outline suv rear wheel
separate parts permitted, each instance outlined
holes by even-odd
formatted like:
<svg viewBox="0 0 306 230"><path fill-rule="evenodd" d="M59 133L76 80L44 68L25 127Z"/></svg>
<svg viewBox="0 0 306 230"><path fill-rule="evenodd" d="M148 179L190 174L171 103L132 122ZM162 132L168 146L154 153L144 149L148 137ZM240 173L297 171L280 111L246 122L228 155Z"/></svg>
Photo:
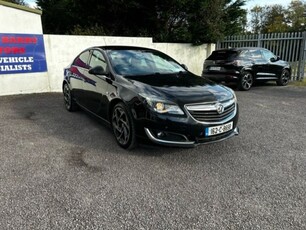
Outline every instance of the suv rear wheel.
<svg viewBox="0 0 306 230"><path fill-rule="evenodd" d="M253 84L253 77L251 73L252 72L245 71L241 73L243 74L242 75L238 83L238 87L240 91L241 90L246 91L250 89Z"/></svg>

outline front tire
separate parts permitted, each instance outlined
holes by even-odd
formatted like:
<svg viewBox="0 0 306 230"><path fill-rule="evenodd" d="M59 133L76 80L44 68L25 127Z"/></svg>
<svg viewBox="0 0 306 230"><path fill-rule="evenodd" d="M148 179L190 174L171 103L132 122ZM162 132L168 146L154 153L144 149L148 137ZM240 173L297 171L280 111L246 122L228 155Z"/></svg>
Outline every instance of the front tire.
<svg viewBox="0 0 306 230"><path fill-rule="evenodd" d="M114 135L119 146L125 149L132 149L136 146L136 142L135 125L131 114L127 107L122 103L120 101L113 109L111 118L111 122Z"/></svg>
<svg viewBox="0 0 306 230"><path fill-rule="evenodd" d="M66 82L63 87L64 101L65 108L70 112L76 111L78 108L78 106L74 100L72 95L71 92L71 91L68 84Z"/></svg>
<svg viewBox="0 0 306 230"><path fill-rule="evenodd" d="M244 91L248 91L252 86L254 81L253 76L251 72L246 71L241 73L243 74L242 75L238 83L238 89Z"/></svg>
<svg viewBox="0 0 306 230"><path fill-rule="evenodd" d="M290 72L286 69L285 68L282 72L280 77L276 82L278 86L285 86L289 83L290 77Z"/></svg>

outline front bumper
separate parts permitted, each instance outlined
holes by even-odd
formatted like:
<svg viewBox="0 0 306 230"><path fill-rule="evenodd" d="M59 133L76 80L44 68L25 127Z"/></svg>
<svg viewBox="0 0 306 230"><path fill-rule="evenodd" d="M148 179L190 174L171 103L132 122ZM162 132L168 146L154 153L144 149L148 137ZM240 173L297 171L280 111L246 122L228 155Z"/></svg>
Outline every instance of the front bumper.
<svg viewBox="0 0 306 230"><path fill-rule="evenodd" d="M148 128L145 128L145 132L149 139L154 143L168 146L181 147L195 147L196 145L203 144L207 144L214 143L218 142L223 141L239 134L239 130L237 126L235 129L225 136L221 138L217 138L208 142L203 142L189 141L187 138L186 141L174 141L161 139L155 136L154 135Z"/></svg>
<svg viewBox="0 0 306 230"><path fill-rule="evenodd" d="M136 127L138 127L138 136L142 137L144 136L153 142L158 144L170 146L185 147L193 147L200 144L205 144L219 142L230 138L239 134L239 130L237 126L239 115L239 109L236 103L236 109L234 115L228 119L221 121L217 123L212 123L200 122L196 120L190 115L180 117L163 115L161 114L151 113L151 115L145 119L138 120ZM218 126L230 123L231 122L233 123L232 130L219 134L215 135L210 135L206 134L206 128Z"/></svg>

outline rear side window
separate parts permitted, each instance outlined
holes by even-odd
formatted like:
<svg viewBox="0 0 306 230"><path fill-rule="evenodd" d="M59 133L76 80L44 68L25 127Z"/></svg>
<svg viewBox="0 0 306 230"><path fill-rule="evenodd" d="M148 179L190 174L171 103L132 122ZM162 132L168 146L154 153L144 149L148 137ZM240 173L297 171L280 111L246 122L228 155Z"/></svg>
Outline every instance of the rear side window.
<svg viewBox="0 0 306 230"><path fill-rule="evenodd" d="M213 51L213 53L206 59L209 60L227 60L232 59L238 56L238 52L237 51L229 50L219 50L217 51Z"/></svg>
<svg viewBox="0 0 306 230"><path fill-rule="evenodd" d="M89 67L87 63L88 63L88 60L90 52L88 51L86 51L82 53L74 60L73 65L74 65L84 68L88 69Z"/></svg>

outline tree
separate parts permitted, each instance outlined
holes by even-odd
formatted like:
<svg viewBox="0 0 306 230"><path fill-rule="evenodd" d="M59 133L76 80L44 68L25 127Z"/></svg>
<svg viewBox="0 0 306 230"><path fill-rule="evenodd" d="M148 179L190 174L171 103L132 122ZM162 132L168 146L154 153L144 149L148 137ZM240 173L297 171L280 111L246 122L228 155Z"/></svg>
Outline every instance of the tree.
<svg viewBox="0 0 306 230"><path fill-rule="evenodd" d="M41 9L43 10L42 19L42 21L44 33L59 34L69 34L72 29L73 29L75 25L75 21L78 18L74 12L74 1L72 0L38 0L37 2L37 6Z"/></svg>
<svg viewBox="0 0 306 230"><path fill-rule="evenodd" d="M118 36L151 36L155 41L166 42L191 42L195 44L199 44L207 42L215 42L224 36L242 32L245 24L246 11L241 8L244 4L246 0L145 0L104 0L102 4L100 0L37 0L37 4L43 12L42 17L43 28L45 33L74 34L84 34Z"/></svg>
<svg viewBox="0 0 306 230"><path fill-rule="evenodd" d="M156 25L155 30L156 35L152 34L155 40L157 41L180 42L189 41L191 40L191 36L189 32L188 14L189 10L189 0L174 0L164 1L160 0L156 2L156 16L154 20L153 20Z"/></svg>
<svg viewBox="0 0 306 230"><path fill-rule="evenodd" d="M251 19L250 23L252 32L255 33L269 33L278 32L276 33L285 32L291 32L306 31L306 18L302 16L306 9L306 4L301 1L292 1L287 8L281 5L274 5L261 7L257 6L251 9Z"/></svg>
<svg viewBox="0 0 306 230"><path fill-rule="evenodd" d="M227 36L235 35L244 33L246 31L247 23L247 11L241 7L245 6L245 1L241 0L237 0L233 2L230 0L225 0L225 6L223 10L224 13L223 20L225 24L225 29L224 34Z"/></svg>
<svg viewBox="0 0 306 230"><path fill-rule="evenodd" d="M301 1L291 1L287 10L287 20L290 26L290 31L294 32L305 31L306 29L306 19L303 14L305 11L306 13L306 3Z"/></svg>
<svg viewBox="0 0 306 230"><path fill-rule="evenodd" d="M262 29L262 33L285 32L288 31L289 25L288 27L286 16L286 9L281 5L276 5L278 4L274 5L273 5L266 8L264 24Z"/></svg>

